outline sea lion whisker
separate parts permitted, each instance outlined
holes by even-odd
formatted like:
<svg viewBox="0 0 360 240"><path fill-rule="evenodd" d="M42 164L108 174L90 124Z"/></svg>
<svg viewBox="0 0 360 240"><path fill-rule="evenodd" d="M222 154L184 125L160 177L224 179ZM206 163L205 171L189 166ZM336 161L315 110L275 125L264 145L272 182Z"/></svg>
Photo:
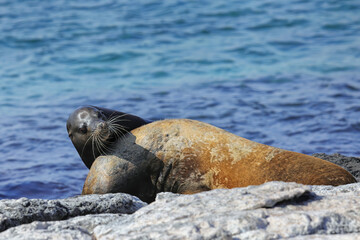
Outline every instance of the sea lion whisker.
<svg viewBox="0 0 360 240"><path fill-rule="evenodd" d="M102 155L106 155L106 154L103 148L104 148L104 146L102 142L102 141L97 138L95 138L95 143L96 147L98 150L101 156Z"/></svg>
<svg viewBox="0 0 360 240"><path fill-rule="evenodd" d="M127 129L126 129L120 125L114 124L109 126L110 131L118 136L119 136L118 133L122 133L121 134L124 132L128 133Z"/></svg>
<svg viewBox="0 0 360 240"><path fill-rule="evenodd" d="M105 151L108 150L105 146L104 142L106 142L106 138L105 140L100 137L99 135L95 135L94 141L97 149L100 155L107 155Z"/></svg>
<svg viewBox="0 0 360 240"><path fill-rule="evenodd" d="M120 118L128 115L130 114L124 113L122 114L111 118Z"/></svg>
<svg viewBox="0 0 360 240"><path fill-rule="evenodd" d="M98 142L100 150L102 155L106 155L106 151L105 153L106 149L107 151L111 150L111 149L105 146L102 142Z"/></svg>
<svg viewBox="0 0 360 240"><path fill-rule="evenodd" d="M98 132L97 131L94 135L95 140L103 143L106 142L108 142L108 137L107 132L105 136L104 137L104 133Z"/></svg>
<svg viewBox="0 0 360 240"><path fill-rule="evenodd" d="M123 132L128 133L128 131L127 130L123 128L114 127L111 129L115 134L115 132L120 133L125 133Z"/></svg>
<svg viewBox="0 0 360 240"><path fill-rule="evenodd" d="M112 123L115 121L123 121L121 120L126 121L131 121L127 119L120 119L122 118L128 115L129 114L121 114L123 115L119 115L114 117L110 117L107 121L107 122Z"/></svg>
<svg viewBox="0 0 360 240"><path fill-rule="evenodd" d="M123 123L128 122L132 120L124 119L115 119L111 121L107 121L108 124L115 124L119 122L125 122Z"/></svg>
<svg viewBox="0 0 360 240"><path fill-rule="evenodd" d="M103 150L108 150L108 151L112 149L110 148L108 148L105 143L106 142L107 142L106 138L105 140L101 138L98 135L97 138L95 138L96 143L99 150L99 152L102 152L100 153L106 155L105 151Z"/></svg>
<svg viewBox="0 0 360 240"><path fill-rule="evenodd" d="M131 134L129 132L125 130L126 131L118 131L116 135L118 139L124 139L126 135Z"/></svg>
<svg viewBox="0 0 360 240"><path fill-rule="evenodd" d="M108 142L108 138L107 136L103 136L100 134L96 134L95 136L95 140L97 144L97 146L99 146L103 148L105 148L105 150L109 150L106 148L106 144L110 144L109 140Z"/></svg>
<svg viewBox="0 0 360 240"><path fill-rule="evenodd" d="M130 133L124 134L124 132L120 138L121 141L125 140L127 134L131 134Z"/></svg>
<svg viewBox="0 0 360 240"><path fill-rule="evenodd" d="M118 130L124 131L128 133L130 132L126 129L126 128L119 124L113 123L115 124L113 124L110 126Z"/></svg>
<svg viewBox="0 0 360 240"><path fill-rule="evenodd" d="M125 127L121 124L119 123L110 123L112 124L108 124L112 126L117 126L123 128Z"/></svg>
<svg viewBox="0 0 360 240"><path fill-rule="evenodd" d="M82 159L82 155L83 157L85 147L89 141L89 139L90 141L93 136L93 134L91 134L83 146L82 151L80 156Z"/></svg>
<svg viewBox="0 0 360 240"><path fill-rule="evenodd" d="M123 127L119 124L111 124L113 125L109 125L109 129L111 132L111 133L115 134L115 135L117 139L121 139L125 136L124 132L129 133L129 131L128 131Z"/></svg>
<svg viewBox="0 0 360 240"><path fill-rule="evenodd" d="M101 156L101 150L98 145L97 137L95 137L93 143L93 154L95 159L94 148L96 145L96 148L100 154Z"/></svg>
<svg viewBox="0 0 360 240"><path fill-rule="evenodd" d="M115 134L116 138L120 138L120 135L118 134L121 134L121 131L117 131L115 128L111 127L109 127L110 132L114 134Z"/></svg>
<svg viewBox="0 0 360 240"><path fill-rule="evenodd" d="M113 111L108 118L110 118L108 119L112 118L112 116L117 112Z"/></svg>
<svg viewBox="0 0 360 240"><path fill-rule="evenodd" d="M95 151L94 148L95 150L94 146L95 148L94 143L94 137L92 140L92 149L94 160L96 159L95 152Z"/></svg>
<svg viewBox="0 0 360 240"><path fill-rule="evenodd" d="M111 149L106 147L106 143L108 143L108 135L104 136L104 133L100 131L96 131L93 133L95 144L98 150L101 155L107 155L106 152L107 151L111 151ZM109 132L110 130L110 125L109 127Z"/></svg>
<svg viewBox="0 0 360 240"><path fill-rule="evenodd" d="M122 131L115 131L114 133L116 137L116 139L123 140L125 137L126 135L127 134Z"/></svg>
<svg viewBox="0 0 360 240"><path fill-rule="evenodd" d="M115 124L119 124L119 122L123 122L125 125L125 122L129 122L131 120L121 119L117 119L119 120L109 121L105 122L109 125Z"/></svg>
<svg viewBox="0 0 360 240"><path fill-rule="evenodd" d="M122 118L130 114L124 113L116 116L112 116L116 113L115 111L112 113L111 114L108 118L108 121L111 121L116 120L120 118ZM126 119L125 119L123 120L128 120Z"/></svg>
<svg viewBox="0 0 360 240"><path fill-rule="evenodd" d="M102 141L107 141L108 136L107 138L107 136L103 136L101 133L97 133L99 134L96 134L96 138Z"/></svg>
<svg viewBox="0 0 360 240"><path fill-rule="evenodd" d="M115 120L117 121L115 122L122 122L121 121L125 122L132 121L128 119L115 119L110 123L112 123L116 121Z"/></svg>
<svg viewBox="0 0 360 240"><path fill-rule="evenodd" d="M114 150L114 148L113 147L109 147L105 145L102 143L101 144L103 150L101 151L103 151L103 155L107 155L106 152L106 151L109 152Z"/></svg>

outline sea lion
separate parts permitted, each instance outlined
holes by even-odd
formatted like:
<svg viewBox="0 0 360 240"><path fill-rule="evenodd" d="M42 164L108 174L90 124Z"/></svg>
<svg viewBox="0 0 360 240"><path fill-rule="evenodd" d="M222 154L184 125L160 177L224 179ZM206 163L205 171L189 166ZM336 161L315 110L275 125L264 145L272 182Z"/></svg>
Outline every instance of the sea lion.
<svg viewBox="0 0 360 240"><path fill-rule="evenodd" d="M97 157L101 155L108 155L112 150L113 145L116 141L127 133L134 129L150 122L139 117L129 114L109 109L92 106L87 106L76 109L69 117L66 124L69 137L76 149L85 165L89 168Z"/></svg>
<svg viewBox="0 0 360 240"><path fill-rule="evenodd" d="M356 182L355 178L343 168L327 161L314 157L295 152L285 150L251 141L211 125L199 121L184 119L175 119L158 121L136 128L116 143L115 150L111 156L102 156L97 158L93 164L88 175L83 188L83 194L118 192L123 192L135 195L144 201L150 202L155 199L156 193L166 191L177 193L189 194L219 188L227 188L244 187L250 185L258 185L270 181L277 181L294 182L312 185L341 185Z"/></svg>

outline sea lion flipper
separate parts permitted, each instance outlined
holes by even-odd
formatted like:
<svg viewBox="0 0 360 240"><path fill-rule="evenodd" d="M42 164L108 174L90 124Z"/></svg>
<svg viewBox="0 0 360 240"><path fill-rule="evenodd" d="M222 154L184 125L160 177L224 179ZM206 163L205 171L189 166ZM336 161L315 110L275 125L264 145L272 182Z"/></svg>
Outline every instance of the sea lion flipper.
<svg viewBox="0 0 360 240"><path fill-rule="evenodd" d="M113 155L106 156L99 156L94 162L91 167L88 175L85 181L83 189L82 194L101 194L105 193L126 192L129 185L128 183L132 180L130 176L133 176L136 171L136 166L130 162Z"/></svg>
<svg viewBox="0 0 360 240"><path fill-rule="evenodd" d="M92 165L85 181L82 193L83 195L90 194L119 193L126 193L137 196L142 200L146 202L150 202L154 201L156 193L157 193L150 180L151 177L143 166L136 165L132 162L120 157L112 155L106 156L99 156Z"/></svg>

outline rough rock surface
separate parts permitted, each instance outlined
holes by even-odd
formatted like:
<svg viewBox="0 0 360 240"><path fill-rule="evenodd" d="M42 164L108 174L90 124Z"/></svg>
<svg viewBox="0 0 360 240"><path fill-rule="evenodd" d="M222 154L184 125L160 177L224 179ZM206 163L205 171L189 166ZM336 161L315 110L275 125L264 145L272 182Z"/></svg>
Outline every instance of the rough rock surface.
<svg viewBox="0 0 360 240"><path fill-rule="evenodd" d="M92 236L93 230L96 226L108 224L115 221L119 216L119 214L95 214L93 215L89 215L76 217L66 220L62 221L48 222L43 222L37 221L12 228L11 228L4 232L0 233L0 240L10 239L14 239L19 240L24 239L74 239L93 240Z"/></svg>
<svg viewBox="0 0 360 240"><path fill-rule="evenodd" d="M137 198L127 194L107 194L105 195L97 195L79 196L71 198L55 200L47 200L22 198L15 200L0 200L0 231L3 231L11 227L35 221L51 221L68 219L68 218L90 214L105 213L124 213L129 214L148 204L141 201Z"/></svg>
<svg viewBox="0 0 360 240"><path fill-rule="evenodd" d="M49 222L35 222L9 229L0 234L0 239L27 239L23 236L31 235L33 239L61 239L65 238L72 239L213 239L280 239L284 238L305 239L360 239L360 183L352 184L338 187L324 186L307 186L294 183L270 182L262 185L227 190L221 189L190 195L181 195L169 193L162 193L158 194L156 201L130 215L107 214L82 216L63 221Z"/></svg>
<svg viewBox="0 0 360 240"><path fill-rule="evenodd" d="M174 238L183 239L212 239L216 238L223 239L229 238L250 239L270 239L287 238L317 234L345 234L360 233L360 204L359 191L354 195L347 194L343 196L335 194L341 191L334 190L334 195L323 196L310 193L311 187L292 183L272 182L257 186L227 190L222 189L191 195L174 196L170 193L159 194L156 202L127 217L121 217L115 222L108 225L100 226L94 229L94 237L99 238L112 238L133 239L143 238L160 239ZM352 188L356 185L358 190L360 186L358 184L347 185ZM121 225L121 228L114 227Z"/></svg>

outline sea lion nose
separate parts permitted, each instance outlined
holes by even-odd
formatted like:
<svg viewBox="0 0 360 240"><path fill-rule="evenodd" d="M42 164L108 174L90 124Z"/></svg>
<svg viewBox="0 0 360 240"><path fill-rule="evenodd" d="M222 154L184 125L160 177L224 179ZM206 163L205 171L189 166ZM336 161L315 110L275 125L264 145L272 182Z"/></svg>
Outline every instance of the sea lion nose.
<svg viewBox="0 0 360 240"><path fill-rule="evenodd" d="M98 123L97 127L101 129L107 128L105 127L107 126L105 122L101 122L99 123Z"/></svg>

